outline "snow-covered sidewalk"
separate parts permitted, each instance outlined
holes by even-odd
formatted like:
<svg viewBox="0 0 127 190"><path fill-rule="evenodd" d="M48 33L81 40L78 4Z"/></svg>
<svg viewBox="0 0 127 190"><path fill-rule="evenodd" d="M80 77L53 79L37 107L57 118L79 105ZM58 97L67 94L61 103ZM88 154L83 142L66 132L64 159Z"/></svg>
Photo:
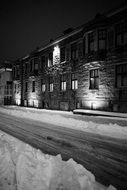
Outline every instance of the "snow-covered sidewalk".
<svg viewBox="0 0 127 190"><path fill-rule="evenodd" d="M31 119L34 120L42 122L44 122L57 125L60 127L66 127L74 129L98 134L102 135L106 135L112 137L124 139L127 139L127 127L122 127L117 124L101 124L91 121L87 122L89 121L81 120L79 116L79 119L72 117L73 113L71 112L58 111L50 110L41 110L33 108L20 107L14 106L11 106L7 107L2 107L0 108L0 112L1 112L18 117Z"/></svg>

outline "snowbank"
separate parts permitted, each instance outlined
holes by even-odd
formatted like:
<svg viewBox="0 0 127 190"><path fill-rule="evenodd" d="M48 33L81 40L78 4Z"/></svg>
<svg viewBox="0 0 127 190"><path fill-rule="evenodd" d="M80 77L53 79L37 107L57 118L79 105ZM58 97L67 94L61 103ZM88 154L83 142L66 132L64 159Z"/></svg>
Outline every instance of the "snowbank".
<svg viewBox="0 0 127 190"><path fill-rule="evenodd" d="M101 135L105 135L109 136L123 139L127 139L127 127L122 127L117 124L99 124L95 122L89 122L78 119L76 119L73 117L69 117L69 115L73 115L72 112L53 111L49 110L39 110L32 108L19 107L13 106L11 106L6 109L3 107L4 108L0 108L0 112L6 113L7 114L12 115L23 118L26 118L39 121L57 125L60 127L61 126L70 128L83 131L100 134Z"/></svg>
<svg viewBox="0 0 127 190"><path fill-rule="evenodd" d="M72 158L66 162L62 160L60 155L54 156L44 154L39 150L37 150L15 138L1 131L0 132L0 190L58 190L117 190L112 186L106 187L96 182L93 174L85 169L82 165L77 164Z"/></svg>

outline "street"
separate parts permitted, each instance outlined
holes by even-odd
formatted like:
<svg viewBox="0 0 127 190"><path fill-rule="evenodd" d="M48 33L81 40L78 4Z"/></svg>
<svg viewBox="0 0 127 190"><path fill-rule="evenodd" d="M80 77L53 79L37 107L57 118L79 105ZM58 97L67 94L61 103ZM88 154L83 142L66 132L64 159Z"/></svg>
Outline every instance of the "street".
<svg viewBox="0 0 127 190"><path fill-rule="evenodd" d="M97 181L103 184L107 185L111 184L119 190L127 190L127 140L119 139L106 136L99 135L67 128L63 127L55 126L54 124L50 124L39 122L33 120L11 116L0 112L0 130L2 130L35 147L42 150L42 152L53 155L61 154L63 159L66 160L72 158L76 161L81 164L87 169L91 171L95 176Z"/></svg>

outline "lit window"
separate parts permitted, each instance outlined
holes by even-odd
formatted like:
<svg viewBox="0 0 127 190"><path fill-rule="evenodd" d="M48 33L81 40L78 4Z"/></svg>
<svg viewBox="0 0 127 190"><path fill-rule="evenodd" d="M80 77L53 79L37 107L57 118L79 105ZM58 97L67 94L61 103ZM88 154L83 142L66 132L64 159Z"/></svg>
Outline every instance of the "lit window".
<svg viewBox="0 0 127 190"><path fill-rule="evenodd" d="M94 42L95 44L94 37L94 33L92 32L88 34L88 52L90 52L94 51Z"/></svg>
<svg viewBox="0 0 127 190"><path fill-rule="evenodd" d="M94 70L90 70L90 89L98 89L99 87L99 69L92 69Z"/></svg>
<svg viewBox="0 0 127 190"><path fill-rule="evenodd" d="M60 50L60 62L64 62L65 60L65 47L62 47Z"/></svg>
<svg viewBox="0 0 127 190"><path fill-rule="evenodd" d="M41 91L44 92L45 92L46 88L45 81L43 79L41 82Z"/></svg>
<svg viewBox="0 0 127 190"><path fill-rule="evenodd" d="M32 81L32 92L35 92L35 81Z"/></svg>
<svg viewBox="0 0 127 190"><path fill-rule="evenodd" d="M52 92L53 90L53 77L50 77L49 80L49 91Z"/></svg>
<svg viewBox="0 0 127 190"><path fill-rule="evenodd" d="M116 87L127 86L127 64L124 64L116 66Z"/></svg>
<svg viewBox="0 0 127 190"><path fill-rule="evenodd" d="M67 90L66 89L66 75L62 75L60 79L60 89L63 91Z"/></svg>
<svg viewBox="0 0 127 190"><path fill-rule="evenodd" d="M48 62L48 67L51 67L53 64L53 53L51 52L49 53Z"/></svg>
<svg viewBox="0 0 127 190"><path fill-rule="evenodd" d="M106 48L106 30L99 30L98 33L98 49L102 50L101 49L103 50L104 49Z"/></svg>
<svg viewBox="0 0 127 190"><path fill-rule="evenodd" d="M77 77L77 73L73 73L71 79L71 86L72 90L74 90L78 89L78 82Z"/></svg>

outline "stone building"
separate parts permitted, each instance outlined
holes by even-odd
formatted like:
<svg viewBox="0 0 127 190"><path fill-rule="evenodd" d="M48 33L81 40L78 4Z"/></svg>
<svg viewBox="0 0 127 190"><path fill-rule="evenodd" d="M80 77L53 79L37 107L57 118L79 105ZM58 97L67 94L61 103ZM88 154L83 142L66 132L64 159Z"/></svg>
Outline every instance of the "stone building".
<svg viewBox="0 0 127 190"><path fill-rule="evenodd" d="M1 65L0 68L0 105L8 105L12 104L12 67L10 63L10 62L7 61Z"/></svg>
<svg viewBox="0 0 127 190"><path fill-rule="evenodd" d="M64 31L62 35L55 40L51 40L49 44L37 49L21 59L16 61L13 66L13 99L15 104L19 105L50 109L71 110L76 108L91 109L114 111L127 112L127 5L116 10L103 14L97 14L94 19L83 25L74 29L70 28Z"/></svg>

